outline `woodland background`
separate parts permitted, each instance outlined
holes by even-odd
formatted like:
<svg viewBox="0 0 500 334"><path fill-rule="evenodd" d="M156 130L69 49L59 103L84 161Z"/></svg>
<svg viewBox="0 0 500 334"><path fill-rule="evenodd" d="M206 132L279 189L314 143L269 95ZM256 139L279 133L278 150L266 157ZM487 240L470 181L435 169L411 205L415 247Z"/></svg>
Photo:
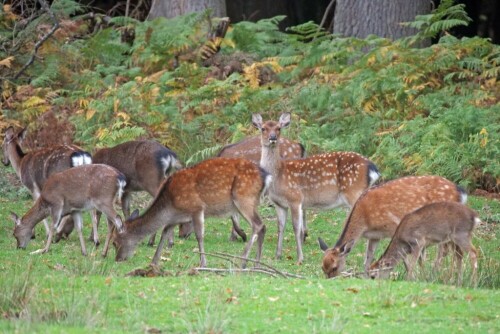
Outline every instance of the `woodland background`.
<svg viewBox="0 0 500 334"><path fill-rule="evenodd" d="M499 35L494 18L498 11L497 1L474 1L463 4L442 0L437 7L397 26L410 32L403 37L357 36L336 33L332 20L335 8L326 10L331 1L314 1L309 6L303 1L258 1L252 2L228 1L224 8L233 20L223 39L216 36L215 29L220 21L211 9L169 18L152 16L154 1L101 2L53 1L5 1L0 13L1 131L10 125L28 127L30 133L25 149L72 141L89 150L138 138L154 138L173 149L187 165L216 154L222 146L256 133L249 123L251 113L262 113L265 119L276 118L284 111L291 111L294 118L287 136L302 142L310 154L332 150L352 150L370 157L379 167L385 179L416 174L439 174L473 191L477 189L499 194L500 185L500 99L500 47L494 43ZM343 1L333 1L333 6L341 6ZM185 1L205 4L211 1ZM263 6L256 9L247 3Z"/></svg>

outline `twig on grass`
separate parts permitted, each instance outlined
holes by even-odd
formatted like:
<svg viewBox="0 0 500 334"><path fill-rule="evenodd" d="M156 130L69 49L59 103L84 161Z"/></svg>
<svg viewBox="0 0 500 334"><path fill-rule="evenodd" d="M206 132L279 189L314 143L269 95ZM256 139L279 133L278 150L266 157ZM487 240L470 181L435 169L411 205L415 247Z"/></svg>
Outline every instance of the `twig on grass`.
<svg viewBox="0 0 500 334"><path fill-rule="evenodd" d="M197 271L201 271L217 273L260 273L268 275L272 277L277 277L277 275L272 272L265 270L261 268L248 268L244 269L236 268L227 269L219 268L192 268Z"/></svg>
<svg viewBox="0 0 500 334"><path fill-rule="evenodd" d="M295 278L304 279L305 277L295 274L281 271L272 266L265 263L250 259L246 259L240 256L233 255L225 253L218 252L212 253L205 253L197 252L195 253L203 254L208 256L212 256L217 257L228 260L228 262L230 258L234 258L238 259L245 260L261 265L269 270L265 270L267 271L271 270L270 271L284 278ZM264 270L264 268L259 268L260 270Z"/></svg>

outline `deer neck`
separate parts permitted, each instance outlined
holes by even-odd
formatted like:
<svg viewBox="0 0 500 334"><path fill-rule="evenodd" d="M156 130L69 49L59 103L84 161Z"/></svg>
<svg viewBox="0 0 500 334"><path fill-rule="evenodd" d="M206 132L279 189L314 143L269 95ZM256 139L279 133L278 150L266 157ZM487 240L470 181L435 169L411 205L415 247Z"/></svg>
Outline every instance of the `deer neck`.
<svg viewBox="0 0 500 334"><path fill-rule="evenodd" d="M35 203L33 207L22 217L21 222L22 225L31 228L31 229L42 220L49 216L49 209L45 206L41 197L35 202Z"/></svg>
<svg viewBox="0 0 500 334"><path fill-rule="evenodd" d="M144 214L126 223L126 229L133 235L137 238L142 239L148 235L150 235L167 225L172 218L172 210L169 209L170 205L168 200L166 201L162 199L161 192L155 199L151 205Z"/></svg>
<svg viewBox="0 0 500 334"><path fill-rule="evenodd" d="M365 230L365 225L364 221L362 217L358 217L357 212L354 207L353 207L344 225L341 235L336 243L335 247L341 247L346 244L350 243L351 245L350 249L352 249L358 240L362 237Z"/></svg>
<svg viewBox="0 0 500 334"><path fill-rule="evenodd" d="M281 162L280 151L278 143L274 144L276 145L270 146L262 145L262 150L261 157L260 166L272 175L274 181L276 180L281 168Z"/></svg>
<svg viewBox="0 0 500 334"><path fill-rule="evenodd" d="M10 162L18 177L21 178L21 163L25 155L22 151L18 143L14 141L9 144L8 150L9 158Z"/></svg>
<svg viewBox="0 0 500 334"><path fill-rule="evenodd" d="M410 250L408 244L396 238L393 238L390 243L386 250L380 259L383 259L386 264L392 267L394 267L400 259L402 259Z"/></svg>

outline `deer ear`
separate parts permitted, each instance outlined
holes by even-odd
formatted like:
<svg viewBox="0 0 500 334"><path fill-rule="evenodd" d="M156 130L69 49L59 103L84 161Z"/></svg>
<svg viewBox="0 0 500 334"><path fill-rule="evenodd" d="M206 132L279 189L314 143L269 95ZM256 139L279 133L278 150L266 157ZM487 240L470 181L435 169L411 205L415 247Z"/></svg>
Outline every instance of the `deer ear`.
<svg viewBox="0 0 500 334"><path fill-rule="evenodd" d="M20 225L20 223L21 223L19 218L16 213L15 213L11 211L10 214L11 219L13 220L16 226Z"/></svg>
<svg viewBox="0 0 500 334"><path fill-rule="evenodd" d="M339 251L341 255L345 255L349 253L354 244L354 241L352 240L343 244L339 249Z"/></svg>
<svg viewBox="0 0 500 334"><path fill-rule="evenodd" d="M287 113L283 113L280 117L279 122L281 128L285 128L288 127L291 121L291 114L289 112L285 112Z"/></svg>
<svg viewBox="0 0 500 334"><path fill-rule="evenodd" d="M262 127L263 119L262 121L262 116L259 114L253 114L252 117L252 123L254 126L255 127L260 130Z"/></svg>
<svg viewBox="0 0 500 334"><path fill-rule="evenodd" d="M138 218L139 216L139 210L137 209L135 209L130 216L128 220L132 220Z"/></svg>
<svg viewBox="0 0 500 334"><path fill-rule="evenodd" d="M26 137L27 132L27 128L23 128L18 134L18 137L22 140L24 140Z"/></svg>
<svg viewBox="0 0 500 334"><path fill-rule="evenodd" d="M321 249L321 250L326 251L328 248L327 244L319 237L318 238L318 242Z"/></svg>
<svg viewBox="0 0 500 334"><path fill-rule="evenodd" d="M13 139L15 133L14 132L14 128L11 126L9 126L5 132L5 139L8 141L12 139Z"/></svg>

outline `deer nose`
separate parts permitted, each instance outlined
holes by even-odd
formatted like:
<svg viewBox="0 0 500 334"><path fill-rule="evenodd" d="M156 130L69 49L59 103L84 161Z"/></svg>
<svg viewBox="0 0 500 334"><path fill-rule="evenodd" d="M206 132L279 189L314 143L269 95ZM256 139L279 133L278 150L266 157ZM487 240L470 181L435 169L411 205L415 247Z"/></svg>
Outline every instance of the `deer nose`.
<svg viewBox="0 0 500 334"><path fill-rule="evenodd" d="M277 135L275 134L271 134L269 137L269 141L272 143L276 143L277 139Z"/></svg>

